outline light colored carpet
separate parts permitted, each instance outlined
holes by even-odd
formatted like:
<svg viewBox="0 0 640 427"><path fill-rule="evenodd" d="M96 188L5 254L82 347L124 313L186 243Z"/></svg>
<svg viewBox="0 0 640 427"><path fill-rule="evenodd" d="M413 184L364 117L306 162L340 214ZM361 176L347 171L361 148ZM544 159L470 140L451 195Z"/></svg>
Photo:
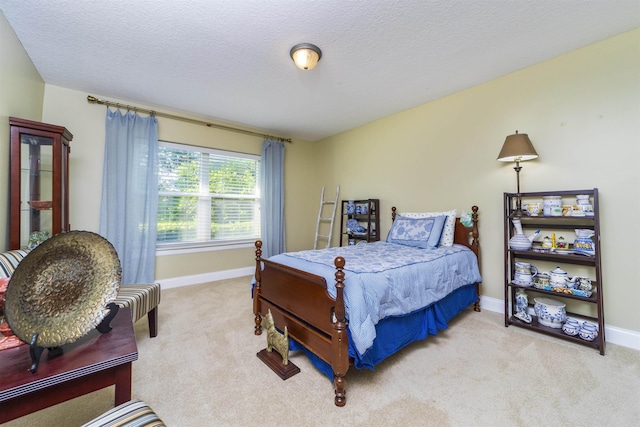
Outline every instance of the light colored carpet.
<svg viewBox="0 0 640 427"><path fill-rule="evenodd" d="M289 426L293 425L440 426L631 426L640 423L640 352L609 343L604 358L595 350L514 327L504 328L502 315L486 311L476 313L469 309L456 318L447 330L422 342L412 344L378 366L375 371L350 369L347 375L347 405L342 408L334 407L332 383L312 366L303 354L293 352L290 359L302 372L284 382L255 356L266 344L265 335L255 336L249 285L250 277L179 288L164 290L159 311L159 336L149 339L146 318L135 325L140 360L133 363L133 397L147 402L169 426ZM8 427L29 426L78 426L112 407L114 390L110 387L7 423Z"/></svg>

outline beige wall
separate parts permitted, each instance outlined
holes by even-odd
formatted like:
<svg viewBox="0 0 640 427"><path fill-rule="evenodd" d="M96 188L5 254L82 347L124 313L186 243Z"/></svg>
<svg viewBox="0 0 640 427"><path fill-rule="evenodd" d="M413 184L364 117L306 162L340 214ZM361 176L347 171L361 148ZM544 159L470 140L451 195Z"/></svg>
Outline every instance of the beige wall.
<svg viewBox="0 0 640 427"><path fill-rule="evenodd" d="M518 130L529 135L540 157L522 164L521 191L536 191L599 188L600 196L605 319L608 324L640 332L637 304L640 299L636 268L640 255L640 246L635 243L635 225L640 207L640 168L636 165L640 155L640 30L635 30L444 98L391 116L322 141L316 145L318 161L325 166L320 174L320 181L341 183L343 199L376 197L381 199L381 211L388 212L393 204L405 211L466 210L473 204L479 205L482 254L483 295L503 299L503 235L502 202L503 192L516 192L516 180L513 164L497 162L496 158L506 136ZM382 216L382 231L385 236L390 226L390 216Z"/></svg>
<svg viewBox="0 0 640 427"><path fill-rule="evenodd" d="M44 82L37 71L2 13L0 13L0 154L0 204L0 249L8 248L9 242L9 146L9 130L8 117L17 117L32 120L41 120L42 106L44 94Z"/></svg>
<svg viewBox="0 0 640 427"><path fill-rule="evenodd" d="M42 120L67 127L74 134L70 159L70 220L72 229L98 232L105 132L106 106L88 103L86 93L46 84ZM313 242L314 220L310 215L309 206L316 203L312 182L316 174L311 143L296 140L293 144L286 144L285 157L286 204L288 245L291 250L303 249ZM156 280L203 274L254 266L254 248L245 248L164 256L158 256L156 260ZM195 124L159 117L159 139L174 142L191 144L254 154L261 154L262 138L217 129ZM127 100L109 99L126 105ZM99 98L101 94L91 94Z"/></svg>

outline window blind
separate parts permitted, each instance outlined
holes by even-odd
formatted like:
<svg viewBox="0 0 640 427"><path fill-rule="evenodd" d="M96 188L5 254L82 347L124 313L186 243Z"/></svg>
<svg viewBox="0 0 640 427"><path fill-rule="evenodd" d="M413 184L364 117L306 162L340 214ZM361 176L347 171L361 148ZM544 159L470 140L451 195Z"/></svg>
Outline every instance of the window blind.
<svg viewBox="0 0 640 427"><path fill-rule="evenodd" d="M246 241L252 241L260 237L260 197L259 192L260 156L183 145L165 142L161 142L159 149L159 172L158 176L159 194L158 223L158 244L218 243Z"/></svg>

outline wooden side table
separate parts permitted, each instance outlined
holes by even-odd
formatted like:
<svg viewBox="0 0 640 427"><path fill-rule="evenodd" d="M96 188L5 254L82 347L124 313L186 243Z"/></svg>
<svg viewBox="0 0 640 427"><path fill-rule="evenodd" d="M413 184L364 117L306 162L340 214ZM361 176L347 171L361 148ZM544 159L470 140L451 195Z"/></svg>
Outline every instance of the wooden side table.
<svg viewBox="0 0 640 427"><path fill-rule="evenodd" d="M0 387L0 424L28 414L115 384L115 406L131 400L132 361L137 360L138 356L130 309L122 308L111 323L112 331L102 334L95 330L74 343L63 346L61 356L50 357L48 350L43 353L37 373L30 373L31 361L28 345L0 351L0 369L2 380Z"/></svg>

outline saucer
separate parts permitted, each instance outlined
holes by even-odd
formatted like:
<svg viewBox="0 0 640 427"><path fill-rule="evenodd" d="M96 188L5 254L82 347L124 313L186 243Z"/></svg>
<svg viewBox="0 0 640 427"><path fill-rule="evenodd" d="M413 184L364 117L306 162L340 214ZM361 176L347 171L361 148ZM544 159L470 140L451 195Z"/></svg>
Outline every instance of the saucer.
<svg viewBox="0 0 640 427"><path fill-rule="evenodd" d="M568 248L555 248L554 252L561 254L571 254L575 253L575 250Z"/></svg>
<svg viewBox="0 0 640 427"><path fill-rule="evenodd" d="M529 287L533 286L533 282L522 282L516 279L512 280L512 282L513 284L525 287Z"/></svg>

